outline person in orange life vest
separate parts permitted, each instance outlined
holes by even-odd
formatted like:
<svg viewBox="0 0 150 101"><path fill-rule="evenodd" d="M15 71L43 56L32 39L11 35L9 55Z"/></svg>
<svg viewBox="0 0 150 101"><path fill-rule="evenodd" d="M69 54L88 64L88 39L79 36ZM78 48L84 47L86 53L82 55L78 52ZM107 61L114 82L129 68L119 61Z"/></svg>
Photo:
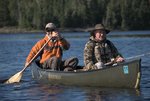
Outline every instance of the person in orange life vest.
<svg viewBox="0 0 150 101"><path fill-rule="evenodd" d="M58 31L56 27L53 23L48 23L45 28L46 34L46 36L35 44L32 48L29 54L26 59L25 66L27 66L29 62L34 56L48 40L50 37L50 41L48 43L40 53L37 57L40 56L40 63L41 67L45 69L60 70L65 70L63 69L70 67L68 68L72 68L67 70L72 70L76 69L76 67L78 63L78 59L76 57L72 57L66 60L62 61L62 57L63 53L64 50L68 50L70 48L70 44L69 43L66 39L62 37L60 33Z"/></svg>

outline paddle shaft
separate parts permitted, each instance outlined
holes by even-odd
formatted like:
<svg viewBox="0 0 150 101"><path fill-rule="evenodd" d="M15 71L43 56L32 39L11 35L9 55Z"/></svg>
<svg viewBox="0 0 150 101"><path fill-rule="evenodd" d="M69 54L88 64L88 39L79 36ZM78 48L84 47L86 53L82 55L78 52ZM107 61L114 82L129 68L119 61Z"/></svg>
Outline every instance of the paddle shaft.
<svg viewBox="0 0 150 101"><path fill-rule="evenodd" d="M150 55L150 51L149 53L142 54L130 57L126 58L127 59L138 58L148 55Z"/></svg>
<svg viewBox="0 0 150 101"><path fill-rule="evenodd" d="M49 40L48 38L48 40L36 54L37 55L33 55L35 56L30 60L28 64L26 65L25 66L22 70L11 77L6 81L3 83L9 84L10 83L19 82L23 74L23 72L32 62L39 54L48 43L51 39L51 37L50 39L48 35Z"/></svg>
<svg viewBox="0 0 150 101"><path fill-rule="evenodd" d="M142 54L130 57L124 59L126 60L135 58L139 58L147 55L150 55L150 51L149 53ZM114 61L112 61L104 64L105 66L114 64Z"/></svg>
<svg viewBox="0 0 150 101"><path fill-rule="evenodd" d="M51 39L50 37L48 40L42 47L36 54L35 56L34 54L34 56L29 62L21 71L22 72L28 67L39 54L48 43Z"/></svg>

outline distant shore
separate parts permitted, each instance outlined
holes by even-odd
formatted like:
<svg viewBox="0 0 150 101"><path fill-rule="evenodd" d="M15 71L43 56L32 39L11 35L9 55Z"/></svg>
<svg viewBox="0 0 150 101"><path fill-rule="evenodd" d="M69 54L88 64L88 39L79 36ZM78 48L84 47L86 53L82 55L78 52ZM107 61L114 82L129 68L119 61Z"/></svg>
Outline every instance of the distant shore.
<svg viewBox="0 0 150 101"><path fill-rule="evenodd" d="M41 30L32 29L30 28L31 29L26 28L22 28L12 27L2 27L4 28L0 28L0 34L3 33L9 34L10 33L30 33L43 32L44 30L45 29ZM59 31L62 32L86 32L87 30L88 29L78 28L59 28Z"/></svg>

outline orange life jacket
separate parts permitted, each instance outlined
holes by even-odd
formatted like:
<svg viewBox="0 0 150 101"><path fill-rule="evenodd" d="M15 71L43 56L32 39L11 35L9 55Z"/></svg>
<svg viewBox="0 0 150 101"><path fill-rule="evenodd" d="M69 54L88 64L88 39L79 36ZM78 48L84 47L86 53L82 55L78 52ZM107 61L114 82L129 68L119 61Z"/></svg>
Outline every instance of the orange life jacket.
<svg viewBox="0 0 150 101"><path fill-rule="evenodd" d="M59 58L62 58L63 50L68 50L70 46L70 44L63 38L59 40L54 40L53 42L52 38L48 43L36 58L39 56L40 56L40 63L42 63L51 57L55 56ZM46 35L42 40L38 41L32 48L27 58L26 57L26 62L30 63L29 62L36 54L48 40L48 38Z"/></svg>

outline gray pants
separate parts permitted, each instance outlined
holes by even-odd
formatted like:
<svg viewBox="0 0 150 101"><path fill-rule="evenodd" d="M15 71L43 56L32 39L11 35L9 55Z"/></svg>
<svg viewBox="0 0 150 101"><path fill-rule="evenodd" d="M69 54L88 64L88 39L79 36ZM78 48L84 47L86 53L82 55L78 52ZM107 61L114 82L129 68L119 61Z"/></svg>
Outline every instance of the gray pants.
<svg viewBox="0 0 150 101"><path fill-rule="evenodd" d="M73 69L76 69L78 63L78 59L74 57L72 57L63 61L61 59L54 56L55 57L52 57L45 61L42 65L43 68L46 69L58 70L63 71L64 69L69 67Z"/></svg>

